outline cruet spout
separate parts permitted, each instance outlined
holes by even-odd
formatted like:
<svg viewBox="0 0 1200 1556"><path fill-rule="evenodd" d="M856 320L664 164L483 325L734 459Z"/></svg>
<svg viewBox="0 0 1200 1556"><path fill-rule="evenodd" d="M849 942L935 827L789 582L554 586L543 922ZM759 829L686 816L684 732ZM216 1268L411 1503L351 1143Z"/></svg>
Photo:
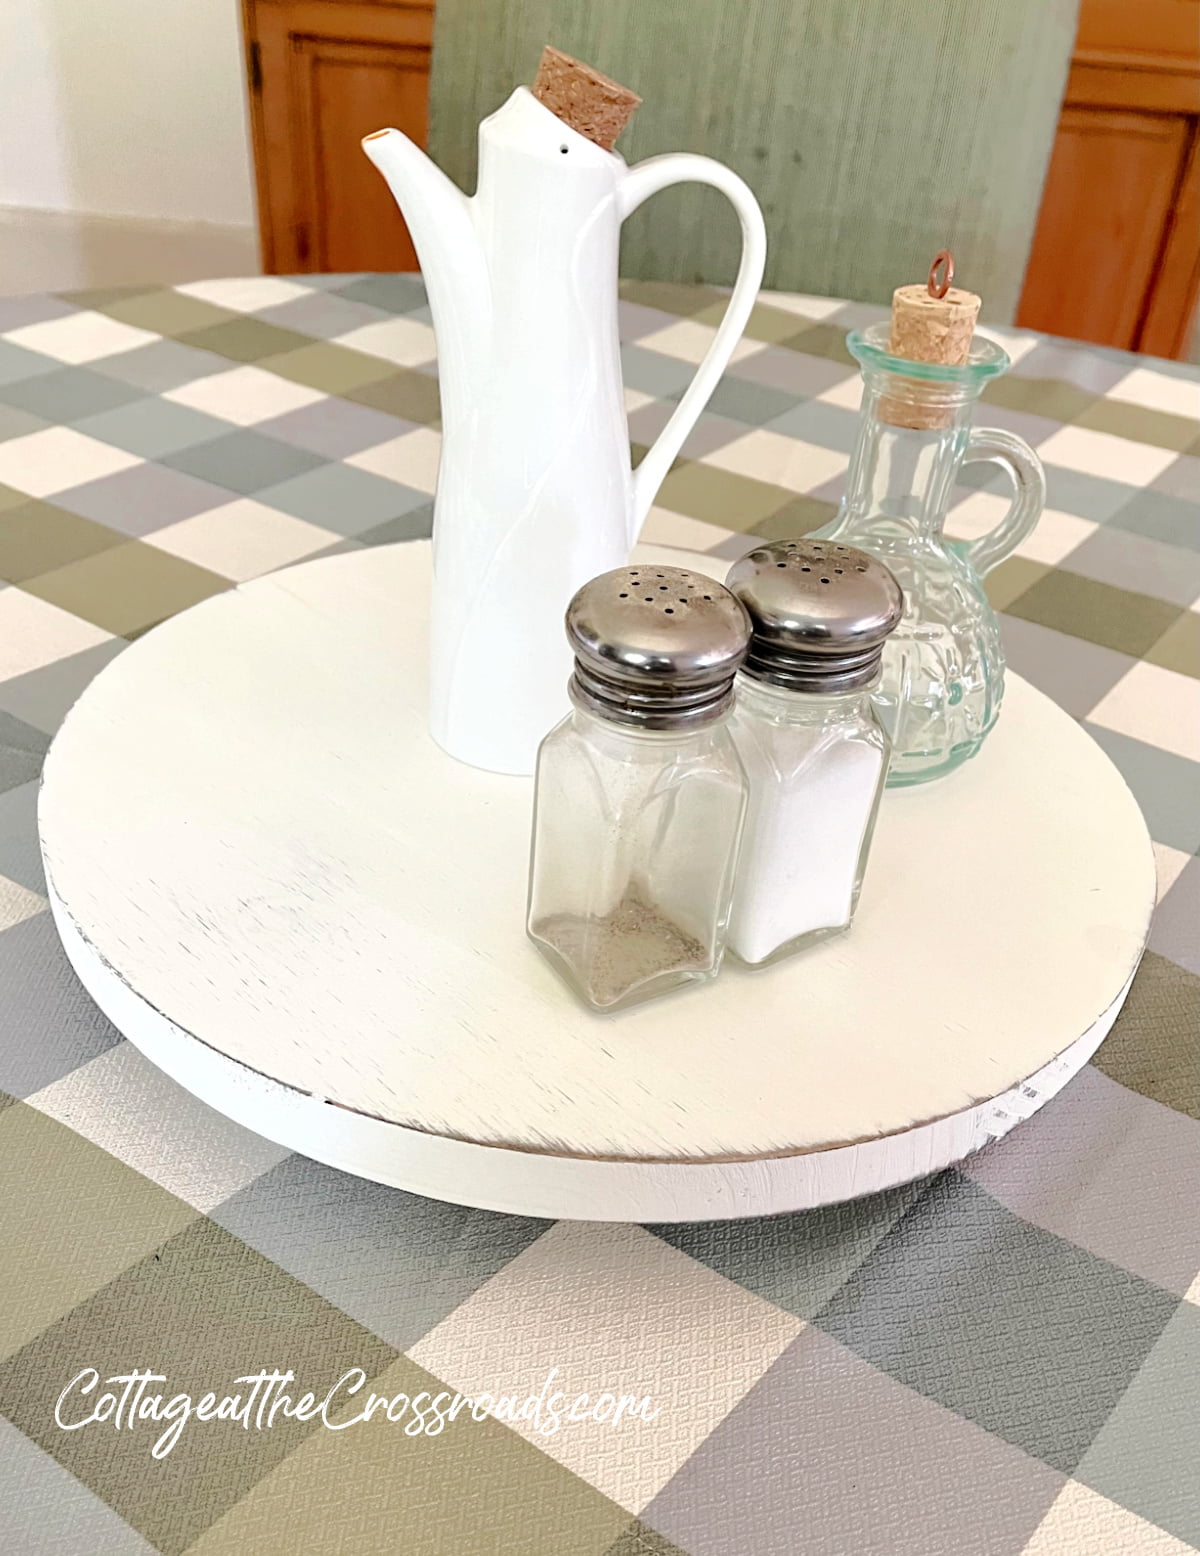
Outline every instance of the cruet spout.
<svg viewBox="0 0 1200 1556"><path fill-rule="evenodd" d="M385 128L363 138L363 150L382 174L409 228L419 258L439 334L439 345L445 346L444 336L459 334L459 326L468 333L487 326L489 288L486 262L472 215L472 203L414 142L394 128Z"/></svg>

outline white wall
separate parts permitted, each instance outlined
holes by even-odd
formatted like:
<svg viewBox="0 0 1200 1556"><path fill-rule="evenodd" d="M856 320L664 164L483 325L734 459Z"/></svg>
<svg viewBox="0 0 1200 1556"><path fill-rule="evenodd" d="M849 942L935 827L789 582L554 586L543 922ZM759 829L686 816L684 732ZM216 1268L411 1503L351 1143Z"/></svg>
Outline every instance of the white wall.
<svg viewBox="0 0 1200 1556"><path fill-rule="evenodd" d="M247 227L255 219L237 0L0 0L0 206Z"/></svg>

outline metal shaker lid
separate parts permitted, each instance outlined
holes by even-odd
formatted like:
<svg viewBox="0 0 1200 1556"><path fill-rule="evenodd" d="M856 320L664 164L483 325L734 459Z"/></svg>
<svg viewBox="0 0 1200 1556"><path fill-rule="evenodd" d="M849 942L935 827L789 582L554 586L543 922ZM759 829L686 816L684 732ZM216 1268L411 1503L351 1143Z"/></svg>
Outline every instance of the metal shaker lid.
<svg viewBox="0 0 1200 1556"><path fill-rule="evenodd" d="M903 612L903 591L888 568L867 553L831 540L777 541L757 547L732 566L726 584L749 613L753 633L744 672L755 678L798 691L829 692L849 690L868 684L879 670L885 639L899 623Z"/></svg>
<svg viewBox="0 0 1200 1556"><path fill-rule="evenodd" d="M734 675L746 656L750 627L746 612L724 585L699 572L648 563L619 568L594 578L576 593L566 612L566 631L576 662L570 690L576 703L611 721L648 729L684 729L705 723L723 714L731 700Z"/></svg>

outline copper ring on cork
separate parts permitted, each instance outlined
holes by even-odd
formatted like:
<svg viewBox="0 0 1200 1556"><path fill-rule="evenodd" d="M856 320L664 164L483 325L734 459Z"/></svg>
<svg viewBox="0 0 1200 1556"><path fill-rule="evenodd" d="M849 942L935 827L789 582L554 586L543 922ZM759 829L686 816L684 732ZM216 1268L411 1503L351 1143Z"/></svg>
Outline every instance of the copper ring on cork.
<svg viewBox="0 0 1200 1556"><path fill-rule="evenodd" d="M941 250L936 254L930 268L927 281L928 292L931 297L938 300L943 299L950 289L954 275L954 263L952 253L948 250ZM941 281L937 280L939 271L941 271Z"/></svg>

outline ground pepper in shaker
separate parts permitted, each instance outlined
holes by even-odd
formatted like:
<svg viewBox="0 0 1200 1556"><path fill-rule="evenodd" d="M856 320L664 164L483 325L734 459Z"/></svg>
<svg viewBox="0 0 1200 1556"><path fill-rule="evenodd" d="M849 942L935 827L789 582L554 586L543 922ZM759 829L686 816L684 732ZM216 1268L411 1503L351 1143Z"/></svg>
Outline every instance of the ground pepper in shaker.
<svg viewBox="0 0 1200 1556"><path fill-rule="evenodd" d="M623 567L592 580L577 593L567 610L566 629L576 662L569 693L574 708L541 744L537 767L527 933L576 992L595 1010L608 1011L717 974L724 949L739 838L746 804L746 776L727 728L735 675L747 649L750 626L744 609L722 585L698 572L650 565Z"/></svg>
<svg viewBox="0 0 1200 1556"><path fill-rule="evenodd" d="M889 740L873 709L870 695L879 678L884 641L902 618L902 591L887 567L862 551L830 541L799 540L762 545L734 564L726 583L749 613L753 632L748 657L737 679L737 705L730 727L749 779L749 801L729 932L729 950L742 961L757 967L849 927L855 911L890 755Z"/></svg>

